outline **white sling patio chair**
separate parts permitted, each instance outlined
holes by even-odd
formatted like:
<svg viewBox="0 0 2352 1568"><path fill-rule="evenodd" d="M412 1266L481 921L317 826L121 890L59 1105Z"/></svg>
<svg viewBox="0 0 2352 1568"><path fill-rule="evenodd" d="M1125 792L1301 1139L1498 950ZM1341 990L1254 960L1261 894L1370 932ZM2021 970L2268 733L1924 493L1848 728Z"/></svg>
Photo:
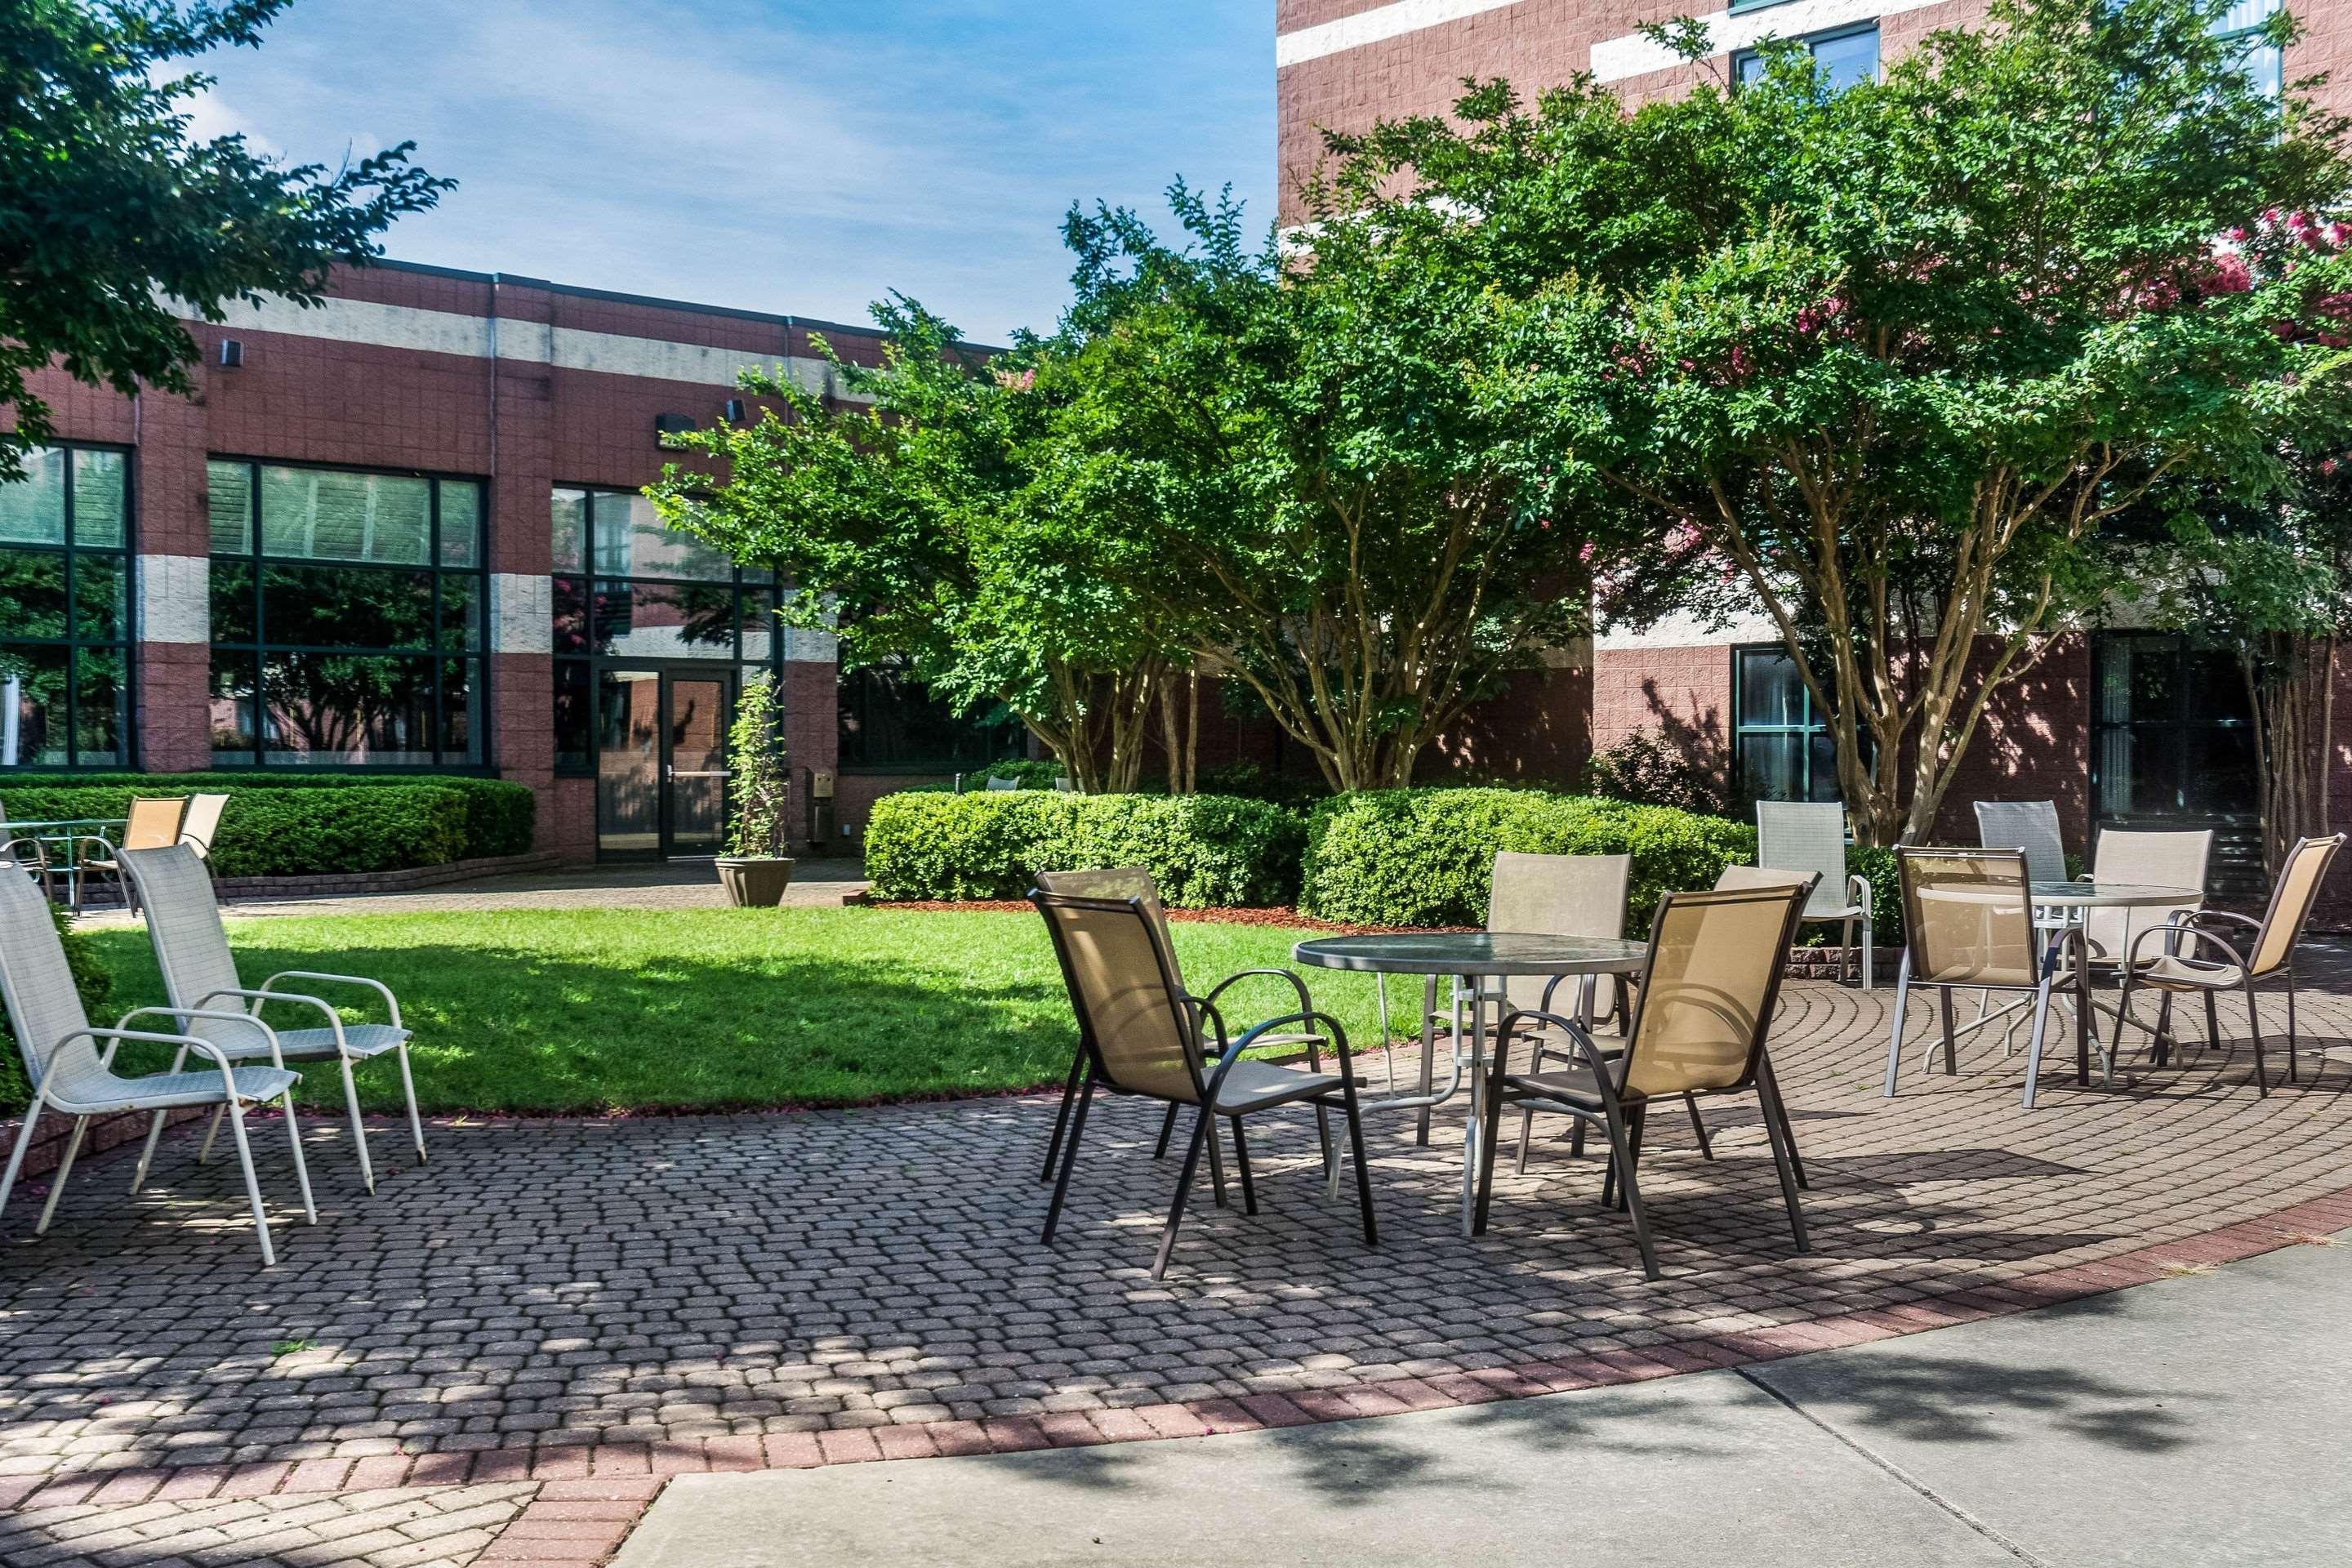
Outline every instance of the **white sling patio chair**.
<svg viewBox="0 0 2352 1568"><path fill-rule="evenodd" d="M243 1121L247 1105L280 1101L306 1215L317 1221L290 1091L300 1075L284 1068L275 1036L257 1021L257 1056L267 1062L238 1066L222 1047L194 1036L124 1027L138 1017L172 1012L160 1006L135 1009L109 1029L90 1026L46 899L27 879L0 876L0 994L34 1092L0 1184L0 1208L4 1210L43 1111L52 1110L74 1118L73 1129L36 1226L36 1234L46 1234L91 1116L152 1110L159 1120L170 1110L217 1104L228 1114L264 1263L274 1264L274 1250ZM111 1069L116 1048L124 1040L175 1045L180 1058L169 1073L124 1078ZM202 1010L179 1016L188 1022L221 1023L241 1015ZM181 1065L191 1050L211 1064L196 1071L182 1071Z"/></svg>
<svg viewBox="0 0 2352 1568"><path fill-rule="evenodd" d="M1980 801L1973 804L1982 847L2018 850L2025 855L2030 879L2035 882L2060 882L2067 879L2063 837L2054 801Z"/></svg>
<svg viewBox="0 0 2352 1568"><path fill-rule="evenodd" d="M1758 803L1759 868L1819 875L1801 916L1802 922L1842 921L1845 946L1853 950L1857 923L1860 931L1859 980L1862 990L1873 989L1874 937L1872 910L1873 892L1867 879L1846 872L1846 821L1841 803L1768 802Z"/></svg>
<svg viewBox="0 0 2352 1568"><path fill-rule="evenodd" d="M373 1193L374 1180L352 1064L396 1052L418 1163L425 1163L425 1152L408 1057L409 1032L402 1024L397 999L382 982L358 976L303 971L281 971L253 989L243 986L227 942L207 870L192 847L175 843L160 848L127 851L121 856L132 886L146 911L151 940L173 1011L196 1021L191 1032L233 1060L247 1060L269 1051L292 1061L333 1061L341 1072L352 1132L363 1181ZM383 998L391 1017L387 1024L346 1024L330 1004L316 996L276 989L286 979L370 989ZM264 1004L273 1001L311 1007L326 1018L324 1026L269 1032L257 1019ZM163 1124L158 1115L133 1177L132 1191L142 1183ZM194 1012L224 1002L247 1005L244 1012Z"/></svg>

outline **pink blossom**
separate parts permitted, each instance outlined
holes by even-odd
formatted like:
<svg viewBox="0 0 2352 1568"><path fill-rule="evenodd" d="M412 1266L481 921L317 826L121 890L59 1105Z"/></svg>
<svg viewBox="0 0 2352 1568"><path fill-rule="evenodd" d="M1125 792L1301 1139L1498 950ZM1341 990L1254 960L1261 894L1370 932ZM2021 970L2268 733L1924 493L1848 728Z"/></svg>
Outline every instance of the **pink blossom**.
<svg viewBox="0 0 2352 1568"><path fill-rule="evenodd" d="M1004 390L1014 392L1026 392L1034 389L1036 372L1033 369L1024 369L1020 371L1000 370L993 374L996 384Z"/></svg>
<svg viewBox="0 0 2352 1568"><path fill-rule="evenodd" d="M1595 552L1595 544L1587 540L1580 548L1578 554L1579 562L1588 563L1593 559Z"/></svg>
<svg viewBox="0 0 2352 1568"><path fill-rule="evenodd" d="M2337 460L2332 457L2322 461L2319 465L2319 470L2323 476L2331 476L2337 470Z"/></svg>
<svg viewBox="0 0 2352 1568"><path fill-rule="evenodd" d="M2225 254L2213 258L2210 271L2199 280L2200 290L2208 295L2247 291L2253 286L2251 271L2243 258L2233 254Z"/></svg>

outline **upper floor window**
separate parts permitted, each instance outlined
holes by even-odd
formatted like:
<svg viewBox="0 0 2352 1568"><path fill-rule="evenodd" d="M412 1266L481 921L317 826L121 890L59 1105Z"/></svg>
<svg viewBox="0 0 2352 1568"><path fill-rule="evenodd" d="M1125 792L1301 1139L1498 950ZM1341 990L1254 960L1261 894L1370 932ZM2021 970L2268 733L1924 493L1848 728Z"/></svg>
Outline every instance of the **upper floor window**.
<svg viewBox="0 0 2352 1568"><path fill-rule="evenodd" d="M119 449L49 446L24 454L25 478L0 487L0 771L31 767L122 767L130 763L130 597L128 457Z"/></svg>
<svg viewBox="0 0 2352 1568"><path fill-rule="evenodd" d="M2259 35L2281 8L2281 0L2239 0L2215 25L2216 36L2225 41L2241 40L2245 71L2257 89L2274 100L2283 97L2284 66L2283 51Z"/></svg>
<svg viewBox="0 0 2352 1568"><path fill-rule="evenodd" d="M485 762L483 488L475 480L216 460L209 464L212 742L215 765L451 766Z"/></svg>
<svg viewBox="0 0 2352 1568"><path fill-rule="evenodd" d="M1795 40L1810 51L1819 68L1823 85L1834 92L1877 78L1880 63L1880 35L1876 22L1813 34ZM1764 55L1756 48L1738 51L1733 58L1734 83L1743 87L1761 79L1767 63Z"/></svg>

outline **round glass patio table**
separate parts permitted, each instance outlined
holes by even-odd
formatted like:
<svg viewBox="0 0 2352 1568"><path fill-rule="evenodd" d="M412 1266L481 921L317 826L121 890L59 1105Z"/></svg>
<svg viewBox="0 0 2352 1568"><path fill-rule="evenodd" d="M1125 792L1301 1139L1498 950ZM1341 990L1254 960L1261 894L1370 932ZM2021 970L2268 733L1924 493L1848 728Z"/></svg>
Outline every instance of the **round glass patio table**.
<svg viewBox="0 0 2352 1568"><path fill-rule="evenodd" d="M1412 1109L1421 1112L1420 1140L1426 1142L1428 1108L1451 1099L1468 1079L1472 1102L1465 1131L1462 1220L1465 1235L1470 1235L1486 1076L1477 1070L1490 1026L1497 1029L1510 1005L1505 986L1480 983L1517 977L1585 977L1637 973L1648 960L1646 942L1532 933L1481 932L1413 933L1311 939L1295 944L1292 961L1305 966L1379 974L1418 974L1424 978L1421 1028L1422 1063L1418 1091L1363 1100L1362 1109ZM1456 980L1450 1072L1442 1089L1433 1080L1437 982L1447 975ZM1589 1009L1589 993L1580 986L1579 1016ZM1467 1028L1464 1028L1464 1003L1468 1005Z"/></svg>
<svg viewBox="0 0 2352 1568"><path fill-rule="evenodd" d="M2061 917L2059 941L2074 948L2075 1026L2078 1086L2089 1084L2091 1018L2095 1005L2091 991L2084 915L2091 910L2195 907L2202 904L2202 890L2187 887L2113 882L2033 881L2029 893L2036 910L2049 910Z"/></svg>

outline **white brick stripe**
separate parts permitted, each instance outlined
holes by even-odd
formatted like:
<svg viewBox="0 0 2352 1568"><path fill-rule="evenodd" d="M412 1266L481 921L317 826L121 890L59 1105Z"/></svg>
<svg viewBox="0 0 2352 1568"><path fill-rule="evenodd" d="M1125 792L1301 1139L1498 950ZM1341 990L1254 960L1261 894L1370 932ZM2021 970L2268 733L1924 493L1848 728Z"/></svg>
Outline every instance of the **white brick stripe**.
<svg viewBox="0 0 2352 1568"><path fill-rule="evenodd" d="M135 560L135 637L142 642L202 646L210 643L209 611L209 563L206 557L142 552Z"/></svg>
<svg viewBox="0 0 2352 1568"><path fill-rule="evenodd" d="M1941 0L1792 0L1735 16L1722 10L1696 18L1706 27L1717 56L1749 47L1768 37L1792 37L1922 8ZM1591 69L1598 81L1609 82L1674 68L1681 63L1679 57L1637 33L1594 43L1591 52Z"/></svg>
<svg viewBox="0 0 2352 1568"><path fill-rule="evenodd" d="M1518 4L1520 0L1397 0L1391 4L1277 36L1276 43L1276 67L1280 68L1441 25L1480 13Z"/></svg>

